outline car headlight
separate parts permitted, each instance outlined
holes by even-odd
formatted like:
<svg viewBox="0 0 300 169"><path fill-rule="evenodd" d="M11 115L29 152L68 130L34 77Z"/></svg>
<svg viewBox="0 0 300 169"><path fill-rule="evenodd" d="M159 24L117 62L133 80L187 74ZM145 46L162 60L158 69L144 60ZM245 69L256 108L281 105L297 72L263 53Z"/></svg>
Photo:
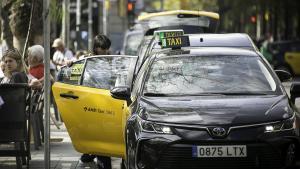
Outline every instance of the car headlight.
<svg viewBox="0 0 300 169"><path fill-rule="evenodd" d="M267 125L265 127L265 132L275 132L288 130L295 129L296 127L296 123L295 116L292 116L292 117L288 119L281 122L276 123Z"/></svg>
<svg viewBox="0 0 300 169"><path fill-rule="evenodd" d="M143 132L149 132L161 134L173 134L173 133L170 127L168 126L167 126L153 122L144 120L139 117L138 118L138 122Z"/></svg>

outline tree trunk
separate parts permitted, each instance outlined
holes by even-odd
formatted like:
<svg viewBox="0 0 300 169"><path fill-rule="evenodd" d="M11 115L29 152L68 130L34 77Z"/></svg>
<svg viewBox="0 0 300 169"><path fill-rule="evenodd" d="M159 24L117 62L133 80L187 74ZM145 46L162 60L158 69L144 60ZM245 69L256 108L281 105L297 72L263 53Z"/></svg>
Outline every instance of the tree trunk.
<svg viewBox="0 0 300 169"><path fill-rule="evenodd" d="M29 27L30 15L32 0L5 0L2 2L3 6L3 11L2 9L1 14L3 25L3 37L9 49L13 47L16 48L22 53L24 46ZM31 35L29 38L29 45L35 44L36 39L41 39L36 37L42 36L43 30L42 9L43 11L42 1L36 0L35 3L35 10L33 14L32 23L32 28ZM41 44L40 42L37 44Z"/></svg>
<svg viewBox="0 0 300 169"><path fill-rule="evenodd" d="M11 29L9 25L9 10L11 6L11 3L4 1L2 1L1 6L2 6L1 15L2 23L1 21L2 26L2 30L3 42L4 40L3 45L4 43L7 47L8 48L13 48L13 35Z"/></svg>

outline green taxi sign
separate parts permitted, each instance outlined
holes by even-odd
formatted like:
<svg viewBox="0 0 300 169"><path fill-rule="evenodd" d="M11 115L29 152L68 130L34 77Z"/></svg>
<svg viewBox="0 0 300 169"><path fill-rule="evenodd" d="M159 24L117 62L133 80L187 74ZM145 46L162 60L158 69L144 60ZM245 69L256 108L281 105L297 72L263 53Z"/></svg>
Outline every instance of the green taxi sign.
<svg viewBox="0 0 300 169"><path fill-rule="evenodd" d="M179 29L180 30L164 30L156 31L155 30L154 35L160 39L161 40L163 38L173 37L182 36L184 33L184 31Z"/></svg>
<svg viewBox="0 0 300 169"><path fill-rule="evenodd" d="M162 48L179 48L183 47L190 46L189 37L187 36L177 36L179 37L174 37L162 38L161 40L161 44Z"/></svg>

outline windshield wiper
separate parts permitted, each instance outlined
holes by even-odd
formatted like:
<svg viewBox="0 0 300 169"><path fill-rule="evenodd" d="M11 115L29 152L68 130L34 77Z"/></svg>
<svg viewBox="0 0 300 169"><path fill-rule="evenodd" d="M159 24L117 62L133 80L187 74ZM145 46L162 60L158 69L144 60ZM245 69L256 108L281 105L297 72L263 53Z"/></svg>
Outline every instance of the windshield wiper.
<svg viewBox="0 0 300 169"><path fill-rule="evenodd" d="M160 97L175 96L218 96L235 95L268 95L268 93L258 92L221 92L217 93L217 92L206 93L202 93L186 94L174 93L170 94L160 93L153 93L147 92L149 93L144 93L144 96Z"/></svg>
<svg viewBox="0 0 300 169"><path fill-rule="evenodd" d="M192 94L179 94L179 96L220 96L221 94L221 96L225 94L222 93L196 93Z"/></svg>
<svg viewBox="0 0 300 169"><path fill-rule="evenodd" d="M147 92L149 93L144 93L144 96L148 96L157 97L161 97L170 96L170 95L162 93L153 93Z"/></svg>
<svg viewBox="0 0 300 169"><path fill-rule="evenodd" d="M158 93L144 93L144 96L157 96L155 97L164 96L176 96L174 97L179 96L179 97L182 96L214 96L225 95L221 93L200 93L190 94L174 93L170 94Z"/></svg>
<svg viewBox="0 0 300 169"><path fill-rule="evenodd" d="M229 95L268 95L268 93L258 92L222 92L218 94Z"/></svg>

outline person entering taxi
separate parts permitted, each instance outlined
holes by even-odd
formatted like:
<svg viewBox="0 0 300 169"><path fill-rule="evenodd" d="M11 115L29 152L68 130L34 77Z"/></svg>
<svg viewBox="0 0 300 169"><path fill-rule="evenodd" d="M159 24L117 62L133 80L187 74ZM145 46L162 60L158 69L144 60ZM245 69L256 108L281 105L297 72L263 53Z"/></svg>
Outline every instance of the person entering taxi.
<svg viewBox="0 0 300 169"><path fill-rule="evenodd" d="M94 41L93 50L91 54L89 55L109 55L110 53L109 48L110 50L111 43L110 39L106 36L101 34L94 36ZM111 158L106 156L98 156L90 154L83 154L80 159L81 159L82 162L85 163L91 162L97 157L99 167L103 169L110 169L112 168L111 163Z"/></svg>

